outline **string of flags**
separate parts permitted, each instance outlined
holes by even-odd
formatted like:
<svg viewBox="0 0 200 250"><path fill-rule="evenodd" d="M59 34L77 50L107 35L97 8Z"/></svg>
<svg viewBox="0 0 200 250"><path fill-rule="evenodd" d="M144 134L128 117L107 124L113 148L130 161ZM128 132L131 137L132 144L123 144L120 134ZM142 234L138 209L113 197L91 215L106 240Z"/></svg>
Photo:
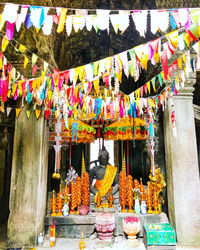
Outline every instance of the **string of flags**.
<svg viewBox="0 0 200 250"><path fill-rule="evenodd" d="M176 30L154 40L125 51L110 57L105 58L95 62L75 68L67 70L61 72L54 67L54 74L50 74L46 76L46 71L48 67L48 62L43 61L42 77L30 79L26 81L32 81L43 82L45 75L50 84L57 87L58 86L60 91L63 84L73 84L74 88L77 83L82 85L85 93L89 93L93 85L98 94L100 77L102 78L105 85L111 89L111 84L112 78L115 78L116 94L119 90L118 82L122 82L122 73L123 71L127 78L130 76L134 77L134 80L137 81L139 77L142 68L147 70L147 64L150 59L152 65L162 62L166 78L167 76L167 62L175 52L177 49L182 50L189 46L192 41L197 41L199 34L198 27L195 23L190 25L192 26L183 33L180 33L183 29ZM38 57L34 52L31 59L32 69L32 75L33 77L38 68L36 64ZM1 50L4 52L10 41L4 36L2 40ZM19 43L19 47L15 49L23 54L28 49L23 45ZM25 69L29 60L24 54L24 67ZM167 37L167 42L161 45L161 40Z"/></svg>
<svg viewBox="0 0 200 250"><path fill-rule="evenodd" d="M89 118L102 119L113 119L125 117L134 117L141 116L146 109L147 114L151 109L156 112L160 106L165 107L168 98L172 93L176 94L178 89L183 86L188 74L196 68L200 68L199 33L199 9L187 9L187 18L181 21L179 15L182 10L176 10L176 17L179 18L179 26L174 24L174 28L179 27L184 23L184 27L166 34L167 42L161 44L161 37L149 42L112 56L86 65L60 72L59 70L55 69L53 74L47 75L46 70L49 64L44 64L44 68L41 77L26 80L24 79L19 80L20 76L11 64L7 62L6 58L3 54L11 40L13 35L8 35L7 31L2 40L0 59L0 68L2 71L2 76L0 80L0 111L4 111L4 104L9 97L15 100L20 97L28 102L42 107L46 120L52 111L57 118L61 114L64 118L66 125L68 124L68 117L71 116L76 119L85 119ZM119 84L122 80L122 72L128 77L131 75L137 82L142 68L147 70L147 64L150 60L152 64L161 63L163 70L149 81L129 95L124 95L119 92ZM151 88L156 91L156 81L162 88L164 80L170 80L173 71L180 70L180 73L170 86L166 88L159 94L155 96L144 97L144 94L151 94ZM99 93L99 84L101 77L106 86L112 88L111 83L113 77L114 79L115 89L109 97L108 93L108 89L104 87L104 99ZM2 28L2 22L12 23L9 20L4 20L3 16L7 16L8 10L8 6L15 6L16 14L19 6L9 4L5 6L3 14L0 17L0 28ZM180 50L189 49L169 66L168 62L178 48ZM33 77L37 69L36 63L39 57L34 53L31 59L32 63ZM60 8L58 27L62 18L66 22L68 18L66 8L64 14L60 15L64 8ZM192 47L197 54L196 57L191 58L189 45L193 42L196 42ZM22 55L27 49L21 43L17 49ZM93 86L98 96L96 99L90 96L90 92ZM163 11L163 15L170 17L170 23L173 21L171 12ZM10 17L15 25L19 13L16 18ZM16 116L18 117L20 113L20 109L16 108ZM31 16L32 6L28 6L27 14L29 9ZM140 18L143 11L136 12ZM36 118L42 112L37 110ZM38 19L37 15L33 15L32 19ZM30 110L27 110L27 116L30 117ZM24 68L27 64L27 60L25 57ZM42 7L38 7L43 13ZM158 26L159 30L162 27ZM185 32L179 33L184 30Z"/></svg>
<svg viewBox="0 0 200 250"><path fill-rule="evenodd" d="M51 96L56 105L52 110L48 107L49 101L49 90L46 85L45 98L43 105L46 120L51 112L53 112L57 118L62 113L67 127L68 116L72 116L76 119L92 118L113 119L125 117L135 117L143 115L145 109L148 113L149 108L157 111L161 105L165 110L167 99L171 93L177 94L177 90L184 87L184 84L189 73L196 69L200 69L200 42L196 42L192 47L196 53L196 57L191 58L190 53L190 49L168 67L175 71L179 70L180 74L176 78L171 85L167 87L158 95L144 98L142 96L142 89L144 89L146 84L134 92L129 95L122 96L118 95L116 99L112 99L112 97L98 98L95 99L89 96L84 95L79 89L77 92L65 85L63 89L59 92L59 97L55 95ZM0 80L0 94L1 100L3 103L8 94L5 88L5 81ZM157 77L161 85L164 80L164 70ZM30 93L29 85L24 93L23 98L27 98ZM19 107L16 111L16 117L20 112ZM153 78L151 81L153 87L155 87ZM168 81L171 77L171 74L168 74ZM30 116L30 111L27 111L27 116ZM36 117L41 112L42 111L37 111ZM31 93L34 95L37 93ZM147 87L150 83L149 81Z"/></svg>
<svg viewBox="0 0 200 250"><path fill-rule="evenodd" d="M73 32L71 31L77 32L85 27L89 31L91 31L93 27L96 31L101 30L107 30L109 33L110 22L116 33L121 32L123 33L129 26L130 22L130 15L136 27L141 36L145 36L147 29L147 15L150 15L151 25L151 31L154 35L159 30L165 32L170 25L173 30L182 26L189 27L195 13L199 15L200 9L198 8L168 9L152 10L120 10L116 13L112 14L113 11L109 10L95 9L90 15L91 10L83 9L74 9L75 14L67 14L70 8L50 7L37 6L6 3L3 11L0 17L0 31L6 22L6 33L8 40L11 40L14 34L15 27L18 33L23 23L26 28L35 27L37 31L42 30L45 35L51 35L53 24L57 25L57 32L60 33L65 29L68 36ZM55 14L49 14L53 9Z"/></svg>

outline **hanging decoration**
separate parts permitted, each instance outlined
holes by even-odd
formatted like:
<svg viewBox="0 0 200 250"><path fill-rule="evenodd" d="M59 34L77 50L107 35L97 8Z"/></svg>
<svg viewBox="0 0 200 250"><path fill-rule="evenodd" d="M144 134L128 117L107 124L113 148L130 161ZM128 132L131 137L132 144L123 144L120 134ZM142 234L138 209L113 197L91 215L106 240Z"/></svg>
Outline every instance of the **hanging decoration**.
<svg viewBox="0 0 200 250"><path fill-rule="evenodd" d="M170 25L173 30L181 26L185 26L189 27L194 16L199 14L199 8L191 9L193 8L172 9L148 10L112 10L112 14L110 14L110 10L94 9L92 10L93 14L88 14L92 9L81 9L49 7L43 6L21 5L9 3L5 3L0 26L1 30L5 22L7 22L7 26L12 25L13 32L15 24L17 32L19 32L22 23L25 23L27 28L34 26L38 32L41 28L45 35L51 35L54 22L57 26L57 32L59 33L63 31L65 25L68 36L72 33L72 26L74 32L77 32L85 27L88 31L92 31L92 26L96 32L99 30L107 30L109 33L109 24L111 23L115 32L119 31L123 33L129 26L129 16L131 15L135 24L135 26L141 36L145 36L147 24L147 14L150 14L151 26L151 31L154 35L159 30L166 31ZM76 13L67 15L68 10ZM18 13L19 5L21 7L19 15ZM51 9L51 15L49 13Z"/></svg>
<svg viewBox="0 0 200 250"><path fill-rule="evenodd" d="M60 119L60 129L59 134L60 138L60 142L69 142L86 143L93 142L95 139L96 130L92 127L79 120L77 121L75 121L71 118L69 118L68 121L68 127L66 127L66 125L63 119ZM56 129L57 123L56 123L52 122L54 123L50 126L49 139L51 141L56 141ZM76 135L73 136L74 122L77 126L76 127Z"/></svg>

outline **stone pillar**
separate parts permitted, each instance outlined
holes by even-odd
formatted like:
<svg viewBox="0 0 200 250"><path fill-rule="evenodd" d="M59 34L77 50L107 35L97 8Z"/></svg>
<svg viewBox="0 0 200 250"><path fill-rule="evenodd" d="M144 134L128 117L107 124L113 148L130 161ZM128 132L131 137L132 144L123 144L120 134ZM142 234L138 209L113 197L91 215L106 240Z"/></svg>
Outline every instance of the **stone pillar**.
<svg viewBox="0 0 200 250"><path fill-rule="evenodd" d="M177 241L179 245L200 245L200 185L197 152L193 104L193 86L196 81L196 74L192 73L184 88L179 91L177 96L173 97L177 130L177 137L174 137L171 126L170 113L168 109L164 112L164 124L165 146L166 161L167 181L168 207L170 222L176 231Z"/></svg>
<svg viewBox="0 0 200 250"><path fill-rule="evenodd" d="M46 123L43 116L36 120L35 111L32 111L29 120L26 114L26 108L24 107L15 123L15 130L13 152L11 183L10 196L10 202L9 206L10 212L8 223L8 247L20 247L22 246L31 247L35 245L37 241L37 235L44 229L44 220L46 212L46 201L47 181L48 159L48 143Z"/></svg>

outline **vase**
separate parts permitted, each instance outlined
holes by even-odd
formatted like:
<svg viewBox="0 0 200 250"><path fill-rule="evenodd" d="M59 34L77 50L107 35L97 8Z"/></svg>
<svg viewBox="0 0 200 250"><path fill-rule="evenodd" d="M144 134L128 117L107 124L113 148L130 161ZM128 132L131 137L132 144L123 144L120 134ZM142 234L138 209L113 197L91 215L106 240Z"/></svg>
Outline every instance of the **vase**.
<svg viewBox="0 0 200 250"><path fill-rule="evenodd" d="M62 209L63 215L65 217L67 217L69 214L69 205L66 203L65 203Z"/></svg>
<svg viewBox="0 0 200 250"><path fill-rule="evenodd" d="M140 222L138 218L136 217L128 217L124 218L122 223L123 227L123 231L127 234L128 238L126 245L129 247L137 247L139 244L139 242L136 235L139 233L140 229Z"/></svg>
<svg viewBox="0 0 200 250"><path fill-rule="evenodd" d="M141 214L146 215L147 211L147 206L145 201L141 201Z"/></svg>
<svg viewBox="0 0 200 250"><path fill-rule="evenodd" d="M138 199L135 199L135 204L134 211L135 209L135 214L140 214L140 204Z"/></svg>
<svg viewBox="0 0 200 250"><path fill-rule="evenodd" d="M89 207L85 206L81 206L79 209L79 214L82 215L87 215L89 211Z"/></svg>

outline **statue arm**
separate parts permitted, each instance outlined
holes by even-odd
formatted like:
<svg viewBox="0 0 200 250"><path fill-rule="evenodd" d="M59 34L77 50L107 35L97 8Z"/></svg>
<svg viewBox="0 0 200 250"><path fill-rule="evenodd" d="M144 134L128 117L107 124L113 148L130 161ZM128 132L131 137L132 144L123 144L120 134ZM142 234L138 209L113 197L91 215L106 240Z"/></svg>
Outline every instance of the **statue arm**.
<svg viewBox="0 0 200 250"><path fill-rule="evenodd" d="M96 169L95 171L95 167L91 169L89 174L90 188L90 192L94 194L94 196L97 192L96 188L93 186L92 187L92 183L96 175L95 176Z"/></svg>

